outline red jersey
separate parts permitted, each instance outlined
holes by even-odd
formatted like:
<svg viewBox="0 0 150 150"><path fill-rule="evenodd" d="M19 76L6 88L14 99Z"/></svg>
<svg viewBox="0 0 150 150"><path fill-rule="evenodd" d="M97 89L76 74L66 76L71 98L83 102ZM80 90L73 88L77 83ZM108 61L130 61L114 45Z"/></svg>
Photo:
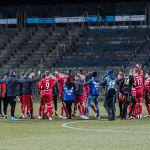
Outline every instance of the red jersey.
<svg viewBox="0 0 150 150"><path fill-rule="evenodd" d="M38 88L46 94L48 94L52 95L52 90L55 83L55 80L50 77L46 77L40 81L38 86L40 87Z"/></svg>
<svg viewBox="0 0 150 150"><path fill-rule="evenodd" d="M140 71L138 73L140 77L138 77L142 79L140 79L142 83L141 87L142 86L143 89L144 87L144 81L145 83L144 79L145 81L144 77L144 73L142 69L143 68L138 67L138 71Z"/></svg>
<svg viewBox="0 0 150 150"><path fill-rule="evenodd" d="M146 92L150 92L150 80L145 80L145 84L144 87Z"/></svg>
<svg viewBox="0 0 150 150"><path fill-rule="evenodd" d="M138 76L134 76L135 83L135 87L136 91L139 90L143 90L144 85L143 76L139 75Z"/></svg>
<svg viewBox="0 0 150 150"><path fill-rule="evenodd" d="M62 93L63 91L63 87L65 80L65 78L59 77L57 77L58 86L59 88L59 92Z"/></svg>
<svg viewBox="0 0 150 150"><path fill-rule="evenodd" d="M83 102L86 103L87 103L88 96L89 94L89 85L84 85L83 90Z"/></svg>
<svg viewBox="0 0 150 150"><path fill-rule="evenodd" d="M41 80L39 81L37 86L40 91L41 89Z"/></svg>

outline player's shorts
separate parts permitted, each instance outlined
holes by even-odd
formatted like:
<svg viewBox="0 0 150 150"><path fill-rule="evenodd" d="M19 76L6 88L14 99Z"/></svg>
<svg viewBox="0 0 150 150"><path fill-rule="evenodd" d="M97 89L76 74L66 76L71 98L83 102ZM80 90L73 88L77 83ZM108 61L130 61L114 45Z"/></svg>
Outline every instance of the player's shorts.
<svg viewBox="0 0 150 150"><path fill-rule="evenodd" d="M43 94L43 96L41 97L44 102L46 103L53 102L53 97L49 94Z"/></svg>
<svg viewBox="0 0 150 150"><path fill-rule="evenodd" d="M43 91L42 93L41 91L41 100L46 103L53 102L53 98L52 93Z"/></svg>
<svg viewBox="0 0 150 150"><path fill-rule="evenodd" d="M77 102L81 102L82 104L83 100L83 96L77 95L76 96L76 100Z"/></svg>
<svg viewBox="0 0 150 150"><path fill-rule="evenodd" d="M118 102L123 102L125 99L123 97L119 97L118 100Z"/></svg>
<svg viewBox="0 0 150 150"><path fill-rule="evenodd" d="M32 99L32 95L23 95L23 100L26 101L31 101Z"/></svg>
<svg viewBox="0 0 150 150"><path fill-rule="evenodd" d="M143 95L143 90L137 90L136 93L136 98L138 103L142 103Z"/></svg>
<svg viewBox="0 0 150 150"><path fill-rule="evenodd" d="M88 99L88 92L86 93L84 93L83 98L83 103L86 104Z"/></svg>

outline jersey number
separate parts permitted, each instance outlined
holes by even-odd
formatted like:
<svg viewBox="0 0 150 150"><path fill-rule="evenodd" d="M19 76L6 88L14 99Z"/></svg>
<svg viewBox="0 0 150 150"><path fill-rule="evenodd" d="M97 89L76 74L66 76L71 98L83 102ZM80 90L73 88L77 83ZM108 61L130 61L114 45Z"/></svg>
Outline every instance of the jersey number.
<svg viewBox="0 0 150 150"><path fill-rule="evenodd" d="M46 82L46 87L48 90L50 85L49 82Z"/></svg>
<svg viewBox="0 0 150 150"><path fill-rule="evenodd" d="M136 81L137 86L142 86L142 79L141 78Z"/></svg>

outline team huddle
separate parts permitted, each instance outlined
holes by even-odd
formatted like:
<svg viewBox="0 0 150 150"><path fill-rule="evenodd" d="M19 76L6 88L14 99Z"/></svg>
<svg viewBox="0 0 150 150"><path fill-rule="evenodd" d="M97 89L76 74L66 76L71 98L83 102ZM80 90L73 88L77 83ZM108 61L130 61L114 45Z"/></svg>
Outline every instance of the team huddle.
<svg viewBox="0 0 150 150"><path fill-rule="evenodd" d="M97 72L87 73L81 70L74 76L71 70L66 74L61 73L56 71L54 75L49 71L47 71L43 74L39 71L36 77L34 72L26 72L28 73L20 72L20 78L16 77L16 73L15 70L10 70L9 74L5 75L4 79L0 80L0 115L11 120L17 120L15 113L16 99L19 99L21 106L21 115L20 119L30 118L33 119L35 118L33 114L33 86L37 86L40 94L40 103L39 114L38 119L45 119L52 120L53 115L58 116L57 103L59 98L61 102L60 110L60 114L59 118L66 118L71 119L72 117L77 115L77 111L79 112L79 116L84 119L89 119L90 113L91 108L95 114L94 118L100 119L99 101L101 98L101 88L104 88L105 94L104 107L108 115L108 120L116 120L116 103L117 101L119 105L120 115L117 117L123 119L138 119L142 118L142 103L144 99L147 110L148 116L146 117L150 117L150 72L148 72L144 75L142 68L137 63L136 67L130 70L129 73L124 73L123 71L119 71L117 77L112 69L109 69L104 77L98 77ZM11 107L11 115L10 118L7 114L7 109L9 103ZM3 101L3 114L1 109ZM74 108L72 112L72 104Z"/></svg>

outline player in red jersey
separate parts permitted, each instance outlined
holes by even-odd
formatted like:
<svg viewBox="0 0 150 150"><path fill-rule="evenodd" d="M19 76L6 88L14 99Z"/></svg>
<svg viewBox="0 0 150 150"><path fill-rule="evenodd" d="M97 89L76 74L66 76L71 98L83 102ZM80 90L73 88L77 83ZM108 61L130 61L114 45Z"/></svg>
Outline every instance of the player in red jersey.
<svg viewBox="0 0 150 150"><path fill-rule="evenodd" d="M88 90L89 92L89 85L84 85L83 90L83 116L87 115L86 114L86 105L88 97L88 92L89 94Z"/></svg>
<svg viewBox="0 0 150 150"><path fill-rule="evenodd" d="M50 75L49 71L46 71L45 73L46 77L40 81L40 86L39 84L40 88L41 92L42 90L41 94L41 98L45 103L47 107L47 109L46 114L43 115L45 115L50 119L48 120L52 120L53 103L53 87L55 83L55 81ZM42 115L41 117L43 117Z"/></svg>
<svg viewBox="0 0 150 150"><path fill-rule="evenodd" d="M136 97L138 105L138 116L136 117L141 118L142 118L142 104L143 96L144 82L144 76L143 71L140 66L141 65L136 65L137 68L134 69L134 77L135 83Z"/></svg>
<svg viewBox="0 0 150 150"><path fill-rule="evenodd" d="M19 83L19 96L18 97L20 101L21 105L21 119L23 116L23 96L22 92L23 88L23 83ZM20 79L24 79L25 78L25 74L26 73L22 72L20 74Z"/></svg>
<svg viewBox="0 0 150 150"><path fill-rule="evenodd" d="M147 110L148 114L147 117L150 117L150 71L148 74L147 72L145 76L146 80L145 79L144 93L145 103Z"/></svg>
<svg viewBox="0 0 150 150"><path fill-rule="evenodd" d="M38 119L44 119L45 117L44 113L45 114L44 110L45 112L45 102L43 98L43 90L41 89L41 85L42 81L41 83L42 79L44 79L46 77L44 73L42 76L42 78L38 83L38 87L40 94L41 101L40 104L39 114Z"/></svg>
<svg viewBox="0 0 150 150"><path fill-rule="evenodd" d="M65 118L66 116L66 107L64 102L63 87L65 81L68 76L56 71L55 74L59 89L60 98L62 105L61 107L60 118ZM65 111L65 115L64 117L64 113Z"/></svg>
<svg viewBox="0 0 150 150"><path fill-rule="evenodd" d="M2 105L4 99L5 101L4 97L5 99L6 89L6 84L4 83L0 83L0 117L3 117L2 110Z"/></svg>

